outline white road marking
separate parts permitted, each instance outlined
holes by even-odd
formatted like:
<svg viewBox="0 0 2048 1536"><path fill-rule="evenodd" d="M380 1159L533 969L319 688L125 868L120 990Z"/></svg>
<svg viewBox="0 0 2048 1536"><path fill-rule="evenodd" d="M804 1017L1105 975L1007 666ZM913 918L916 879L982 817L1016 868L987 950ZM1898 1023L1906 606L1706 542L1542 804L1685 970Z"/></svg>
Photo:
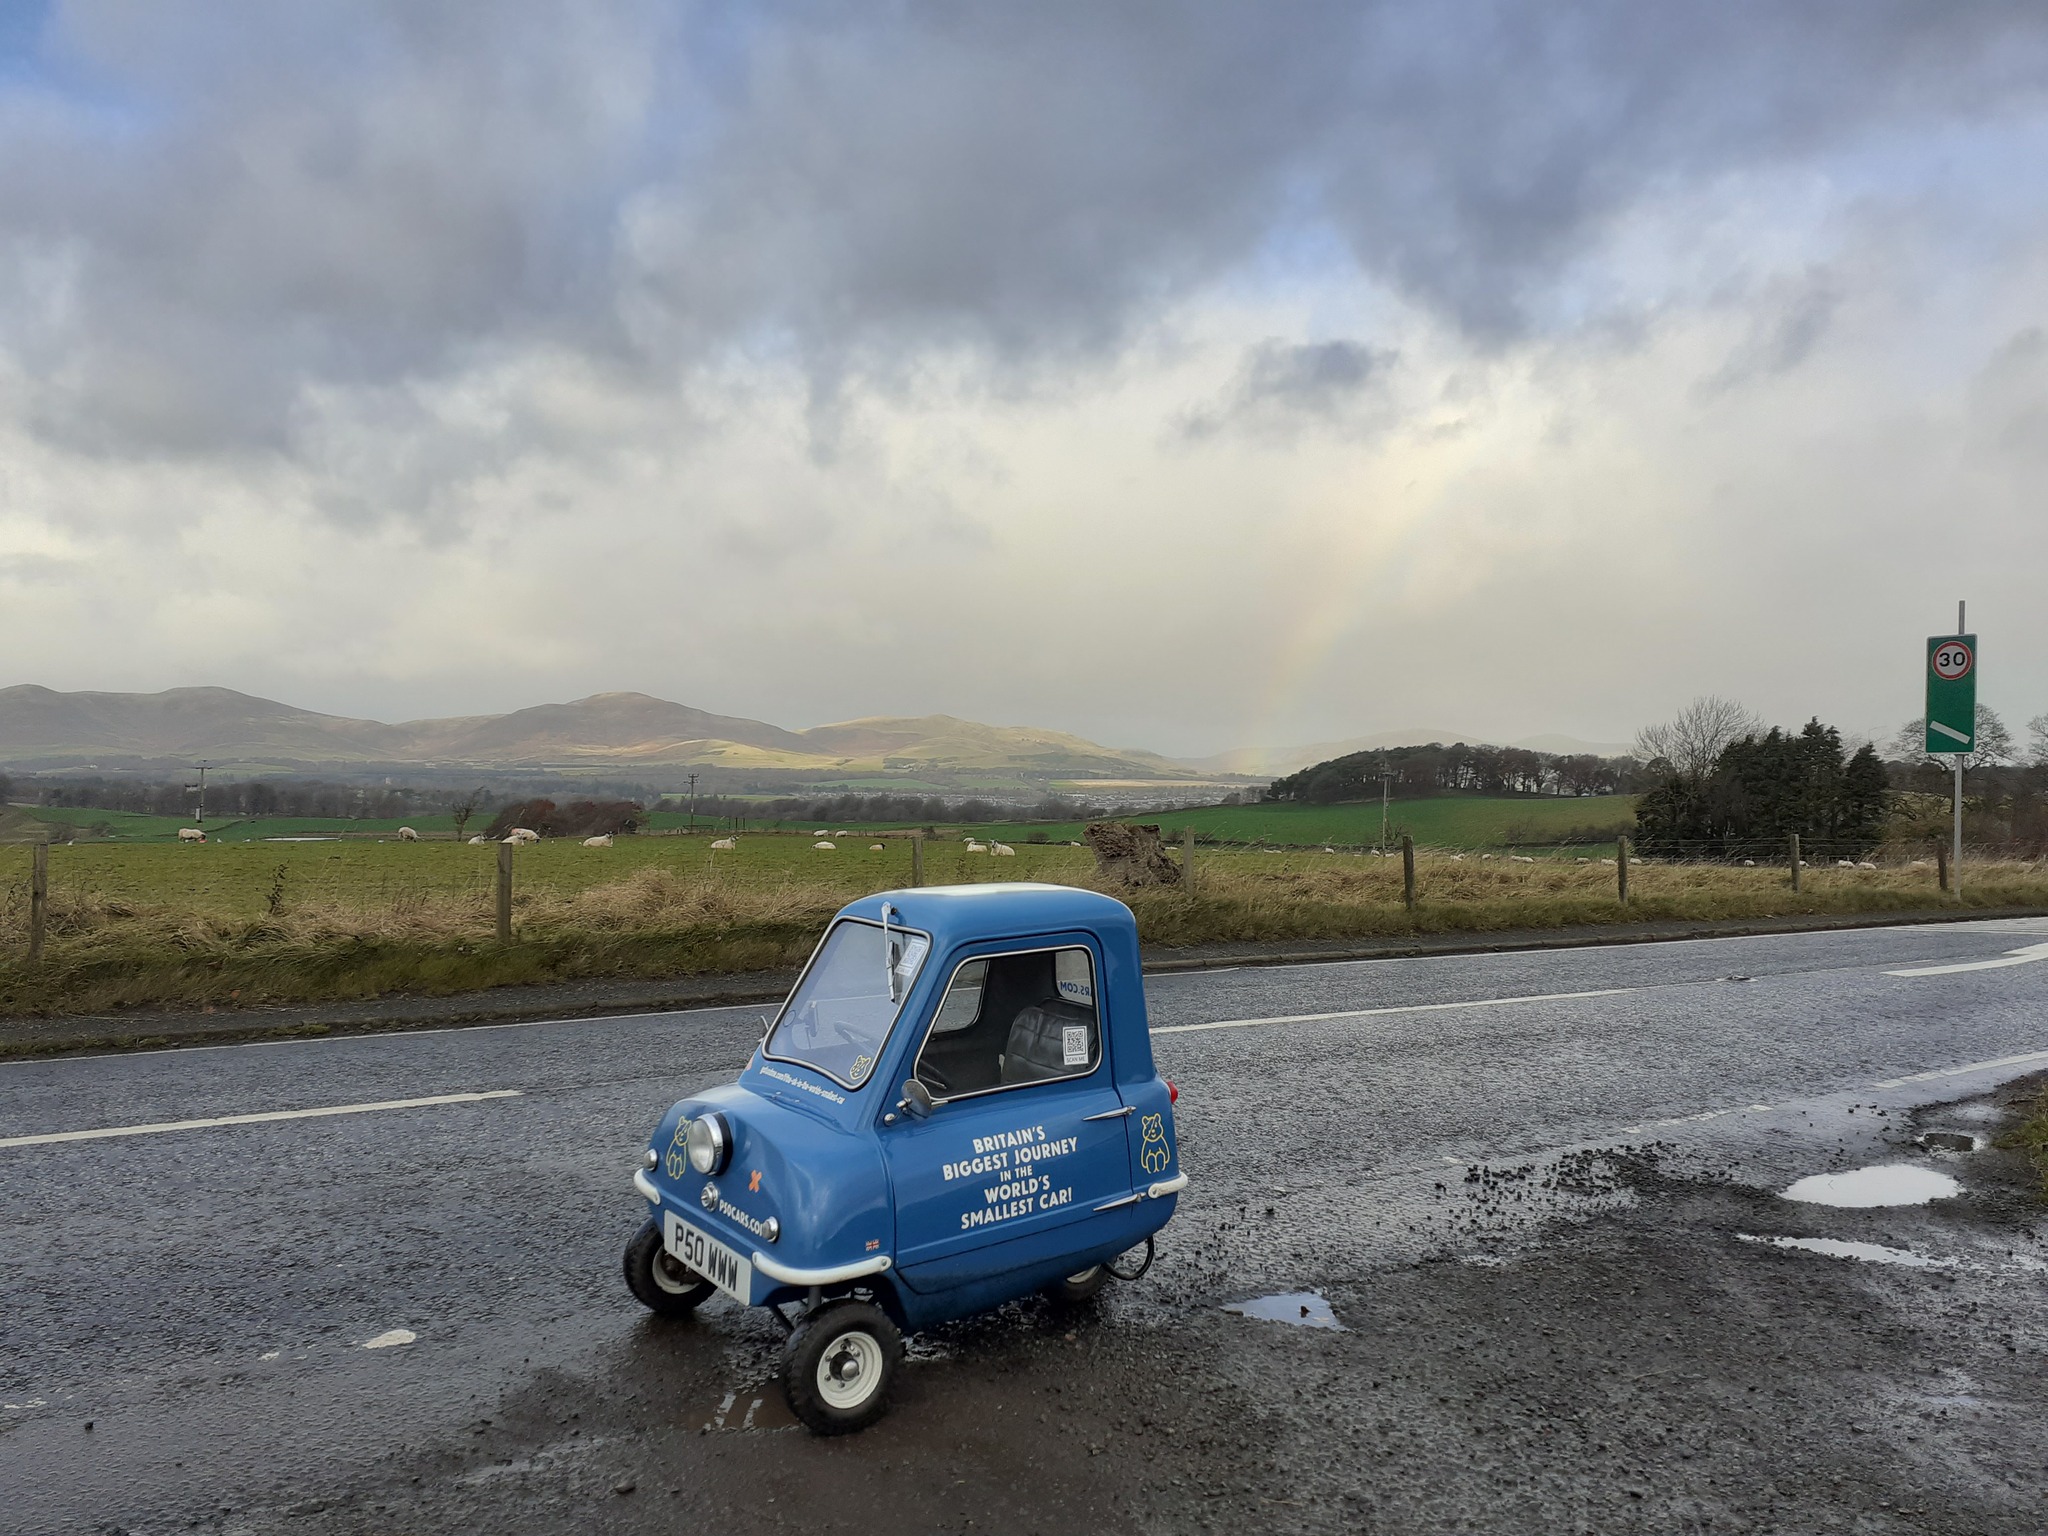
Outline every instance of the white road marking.
<svg viewBox="0 0 2048 1536"><path fill-rule="evenodd" d="M495 1090L285 1111L251 1113L199 1119L0 1138L0 1148L32 1146L174 1132L237 1125L285 1121L422 1107L481 1102L522 1096L520 1090Z"/></svg>
<svg viewBox="0 0 2048 1536"><path fill-rule="evenodd" d="M1154 1027L1149 1031L1152 1035L1194 1032L1273 1025L1343 1020L1379 1016L1468 1009L1554 1001L1587 999L1630 994L1639 988L1615 988L1588 991L1516 996L1463 1001L1390 1006L1322 1013L1246 1018L1173 1026Z"/></svg>
<svg viewBox="0 0 2048 1536"><path fill-rule="evenodd" d="M1937 1069L1874 1083L1872 1087L1878 1089L1893 1089L1916 1083L1936 1081L1994 1069L2039 1064L2048 1065L2048 1050L2044 1050L1977 1062L1951 1068Z"/></svg>
<svg viewBox="0 0 2048 1536"><path fill-rule="evenodd" d="M1886 975L1896 977L1912 977L1955 974L2012 967L2048 960L2048 942L2010 950L2004 957L1971 962L1948 964L1887 971Z"/></svg>

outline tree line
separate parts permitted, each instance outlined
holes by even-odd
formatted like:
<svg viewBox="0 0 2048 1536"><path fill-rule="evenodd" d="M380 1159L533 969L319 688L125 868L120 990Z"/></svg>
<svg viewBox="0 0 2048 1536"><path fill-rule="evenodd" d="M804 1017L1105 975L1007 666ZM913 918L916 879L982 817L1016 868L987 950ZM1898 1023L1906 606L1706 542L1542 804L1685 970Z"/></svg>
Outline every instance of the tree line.
<svg viewBox="0 0 2048 1536"><path fill-rule="evenodd" d="M1729 857L1783 844L1792 833L1800 835L1803 854L1833 858L1866 855L1884 839L1890 799L1888 768L1868 743L1845 757L1840 731L1815 719L1794 734L1774 727L1762 734L1752 731L1723 746L1704 773L1659 756L1650 766L1657 782L1637 802L1637 847L1645 854Z"/></svg>
<svg viewBox="0 0 2048 1536"><path fill-rule="evenodd" d="M1391 794L1405 798L1461 791L1496 795L1587 796L1630 792L1639 787L1642 766L1632 757L1605 758L1590 754L1551 754L1517 748L1433 743L1429 745L1372 749L1330 759L1273 781L1266 792L1267 801L1325 804L1380 798L1384 779Z"/></svg>

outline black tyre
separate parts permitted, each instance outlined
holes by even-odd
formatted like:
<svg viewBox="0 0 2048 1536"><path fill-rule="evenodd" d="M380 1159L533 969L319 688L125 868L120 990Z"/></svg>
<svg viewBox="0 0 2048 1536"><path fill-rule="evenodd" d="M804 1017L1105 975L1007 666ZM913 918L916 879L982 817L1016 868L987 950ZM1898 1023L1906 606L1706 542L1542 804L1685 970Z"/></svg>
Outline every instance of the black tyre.
<svg viewBox="0 0 2048 1536"><path fill-rule="evenodd" d="M1065 1278L1045 1288L1045 1294L1058 1303L1070 1306L1082 1305L1094 1298L1112 1278L1106 1265L1096 1265Z"/></svg>
<svg viewBox="0 0 2048 1536"><path fill-rule="evenodd" d="M870 1303L847 1299L823 1304L807 1316L793 1331L785 1346L782 1379L786 1399L797 1418L816 1435L837 1435L861 1430L882 1417L903 1351L901 1332L880 1308Z"/></svg>
<svg viewBox="0 0 2048 1536"><path fill-rule="evenodd" d="M636 1299L656 1314L667 1317L686 1317L715 1292L715 1286L688 1269L666 1251L659 1225L650 1218L626 1247L623 1262L626 1283Z"/></svg>

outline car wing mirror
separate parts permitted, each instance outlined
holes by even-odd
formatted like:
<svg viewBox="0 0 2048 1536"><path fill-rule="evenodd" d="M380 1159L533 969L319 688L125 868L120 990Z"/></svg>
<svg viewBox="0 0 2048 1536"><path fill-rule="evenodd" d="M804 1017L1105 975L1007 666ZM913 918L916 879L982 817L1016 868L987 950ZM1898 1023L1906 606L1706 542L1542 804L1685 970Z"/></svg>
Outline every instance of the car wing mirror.
<svg viewBox="0 0 2048 1536"><path fill-rule="evenodd" d="M933 1112L935 1101L930 1091L922 1081L914 1077L903 1083L901 1101L898 1108L914 1118L926 1118Z"/></svg>

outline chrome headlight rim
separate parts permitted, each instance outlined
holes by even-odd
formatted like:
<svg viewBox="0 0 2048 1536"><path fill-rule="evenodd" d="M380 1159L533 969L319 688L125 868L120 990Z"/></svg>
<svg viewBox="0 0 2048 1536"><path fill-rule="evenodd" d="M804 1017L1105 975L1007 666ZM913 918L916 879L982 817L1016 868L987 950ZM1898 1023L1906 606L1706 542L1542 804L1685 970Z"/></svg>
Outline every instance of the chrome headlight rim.
<svg viewBox="0 0 2048 1536"><path fill-rule="evenodd" d="M722 1115L714 1112L691 1120L688 1124L685 1134L688 1161L693 1170L708 1177L722 1173L729 1163L732 1143L728 1127Z"/></svg>

